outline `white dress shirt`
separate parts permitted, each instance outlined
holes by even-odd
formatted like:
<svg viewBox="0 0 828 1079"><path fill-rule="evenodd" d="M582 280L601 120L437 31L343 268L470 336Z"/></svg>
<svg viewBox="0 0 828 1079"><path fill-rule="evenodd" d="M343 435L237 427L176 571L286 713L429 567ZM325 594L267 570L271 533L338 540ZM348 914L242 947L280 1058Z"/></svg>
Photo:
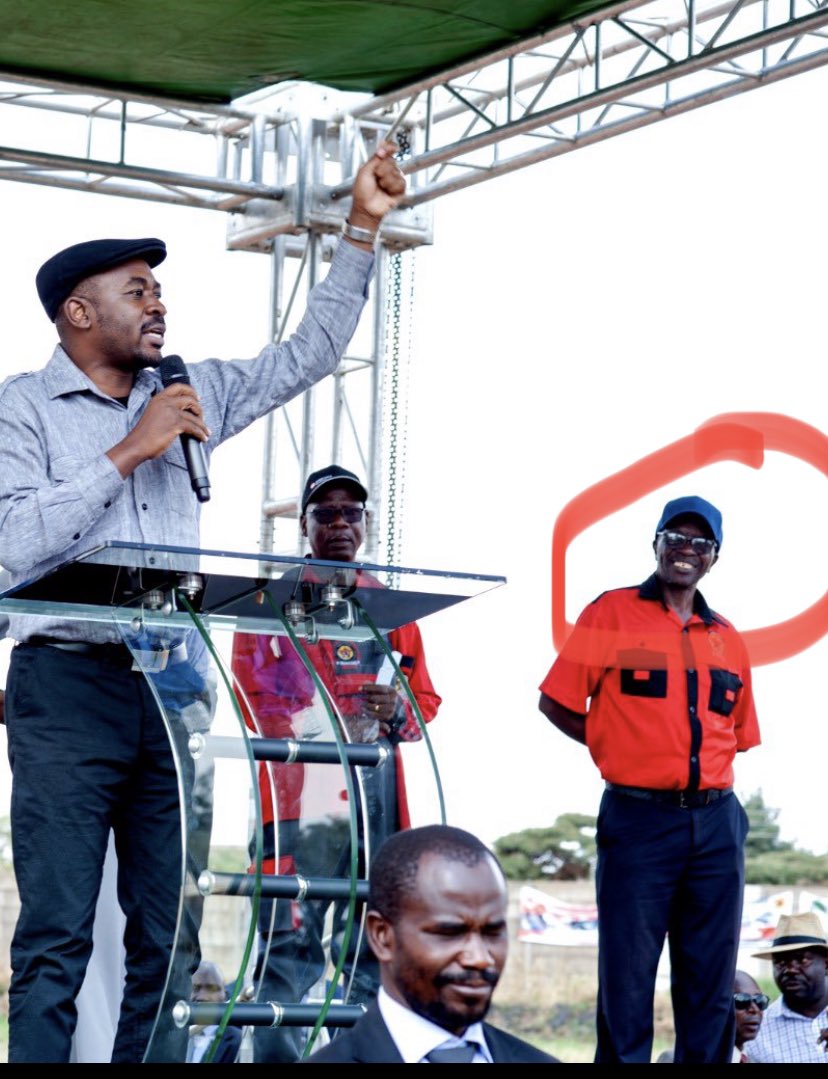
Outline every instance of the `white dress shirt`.
<svg viewBox="0 0 828 1079"><path fill-rule="evenodd" d="M378 996L378 1006L383 1019L405 1063L430 1063L425 1058L431 1050L459 1045L464 1041L476 1043L477 1048L472 1063L493 1063L481 1023L474 1023L465 1032L461 1039L438 1025L424 1018L392 998L384 989L380 988Z"/></svg>

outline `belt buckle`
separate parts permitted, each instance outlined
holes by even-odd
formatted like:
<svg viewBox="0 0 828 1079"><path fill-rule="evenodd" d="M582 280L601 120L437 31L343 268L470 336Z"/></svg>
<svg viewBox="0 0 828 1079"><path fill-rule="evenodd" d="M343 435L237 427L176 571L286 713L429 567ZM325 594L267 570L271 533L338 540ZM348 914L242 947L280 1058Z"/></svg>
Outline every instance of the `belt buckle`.
<svg viewBox="0 0 828 1079"><path fill-rule="evenodd" d="M165 672L170 655L169 649L158 649L151 650L135 650L133 654L134 658L132 670L155 674Z"/></svg>

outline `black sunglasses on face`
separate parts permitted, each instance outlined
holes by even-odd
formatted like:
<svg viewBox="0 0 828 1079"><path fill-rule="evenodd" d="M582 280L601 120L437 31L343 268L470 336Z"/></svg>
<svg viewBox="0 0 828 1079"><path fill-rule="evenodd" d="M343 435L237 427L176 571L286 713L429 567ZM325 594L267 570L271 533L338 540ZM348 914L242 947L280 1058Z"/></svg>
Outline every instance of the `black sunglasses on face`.
<svg viewBox="0 0 828 1079"><path fill-rule="evenodd" d="M715 549L716 545L714 540L704 537L691 537L675 531L667 530L656 533L658 537L663 538L666 545L674 549L679 549L689 545L696 554L707 555Z"/></svg>
<svg viewBox="0 0 828 1079"><path fill-rule="evenodd" d="M733 997L736 1010L746 1010L753 1004L757 1006L760 1011L765 1011L769 1004L769 996L762 994L734 993Z"/></svg>
<svg viewBox="0 0 828 1079"><path fill-rule="evenodd" d="M347 524L354 524L361 521L365 512L364 507L356 506L335 506L321 505L310 508L309 512L318 524L326 525L331 524L340 516Z"/></svg>

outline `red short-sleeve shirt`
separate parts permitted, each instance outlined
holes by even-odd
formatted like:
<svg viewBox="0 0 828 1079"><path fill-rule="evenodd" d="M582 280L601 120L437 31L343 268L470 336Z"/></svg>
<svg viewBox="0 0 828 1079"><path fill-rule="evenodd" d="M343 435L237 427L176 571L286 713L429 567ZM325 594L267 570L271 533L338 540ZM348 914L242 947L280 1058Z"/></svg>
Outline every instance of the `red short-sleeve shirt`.
<svg viewBox="0 0 828 1079"><path fill-rule="evenodd" d="M603 777L612 783L659 789L694 790L732 786L734 753L759 745L760 738L752 691L751 674L743 641L732 625L709 608L700 593L696 592L694 613L687 625L663 602L657 577L653 576L641 586L605 592L584 610L563 649L540 687L542 692L573 712L586 715L586 741L591 754Z"/></svg>

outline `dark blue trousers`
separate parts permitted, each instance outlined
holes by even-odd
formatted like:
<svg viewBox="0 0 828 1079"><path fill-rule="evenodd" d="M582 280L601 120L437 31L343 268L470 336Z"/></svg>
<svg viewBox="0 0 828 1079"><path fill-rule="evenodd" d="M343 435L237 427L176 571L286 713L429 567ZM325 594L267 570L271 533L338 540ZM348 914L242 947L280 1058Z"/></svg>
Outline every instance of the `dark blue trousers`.
<svg viewBox="0 0 828 1079"><path fill-rule="evenodd" d="M684 809L609 791L603 795L598 821L598 864L596 881L599 915L599 974L597 1063L651 1062L653 1031L653 999L657 969L665 938L669 937L672 995L676 1034L675 1063L730 1063L735 1031L732 995L741 920L744 880L743 844L748 828L746 815L734 794L696 809Z"/></svg>
<svg viewBox="0 0 828 1079"><path fill-rule="evenodd" d="M126 918L126 984L112 1062L135 1063L142 1061L167 981L179 909L182 880L182 825L177 774L164 722L143 676L121 664L46 646L21 645L13 650L7 687L6 710L10 762L13 774L11 811L14 863L22 906L11 949L13 975L9 992L9 1062L67 1062L76 1021L75 998L81 986L92 947L92 927L109 832L113 828L117 848L119 901ZM189 999L189 968L174 992Z"/></svg>

